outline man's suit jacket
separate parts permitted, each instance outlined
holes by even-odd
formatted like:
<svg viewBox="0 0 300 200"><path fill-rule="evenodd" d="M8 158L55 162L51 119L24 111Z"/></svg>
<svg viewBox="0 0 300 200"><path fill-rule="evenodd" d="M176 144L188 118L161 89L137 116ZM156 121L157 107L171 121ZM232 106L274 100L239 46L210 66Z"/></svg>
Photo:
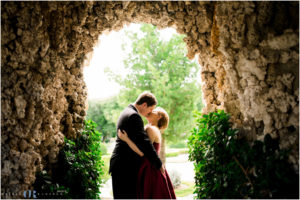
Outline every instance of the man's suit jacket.
<svg viewBox="0 0 300 200"><path fill-rule="evenodd" d="M163 165L157 154L155 150L144 129L144 124L141 117L138 113L137 109L131 104L124 109L119 118L117 125L117 129L125 130L130 138L144 154L145 157L148 158L151 163L158 169ZM123 141L117 137L116 144L110 160L110 167L109 172L112 173L116 170L122 171L125 170L129 170L128 173L130 173L129 171L136 171L139 169L142 159L142 158L129 147L126 142ZM123 172L126 173L126 171Z"/></svg>

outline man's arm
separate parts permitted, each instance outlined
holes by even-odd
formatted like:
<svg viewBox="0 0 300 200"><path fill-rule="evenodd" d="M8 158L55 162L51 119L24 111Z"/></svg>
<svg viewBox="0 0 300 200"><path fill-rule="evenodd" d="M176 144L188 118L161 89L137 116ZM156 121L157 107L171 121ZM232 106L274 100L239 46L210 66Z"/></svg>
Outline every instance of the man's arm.
<svg viewBox="0 0 300 200"><path fill-rule="evenodd" d="M129 137L144 154L144 156L148 158L151 163L158 169L162 168L162 163L154 147L146 134L145 129L144 131L144 126L143 122L141 118L138 114L134 114L130 116L129 121L131 129L130 133L128 132Z"/></svg>

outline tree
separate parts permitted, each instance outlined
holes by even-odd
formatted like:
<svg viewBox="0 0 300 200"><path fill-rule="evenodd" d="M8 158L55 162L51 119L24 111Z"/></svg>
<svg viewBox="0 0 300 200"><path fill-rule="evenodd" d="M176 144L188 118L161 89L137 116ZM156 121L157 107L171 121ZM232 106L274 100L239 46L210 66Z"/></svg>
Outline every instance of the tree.
<svg viewBox="0 0 300 200"><path fill-rule="evenodd" d="M98 125L96 129L103 134L102 142L108 142L109 139L116 136L116 114L120 114L120 108L118 102L117 104L117 99L113 98L106 101L89 101L89 108L87 112L87 120L92 120Z"/></svg>
<svg viewBox="0 0 300 200"><path fill-rule="evenodd" d="M127 43L122 44L123 50L129 52L127 57L124 61L125 68L130 72L124 78L119 74L114 73L106 69L106 71L112 79L119 83L122 87L120 94L122 100L121 105L125 106L135 101L138 95L145 90L152 92L158 100L158 105L164 108L168 113L170 117L170 122L168 128L163 135L162 153L161 157L164 162L164 144L165 139L172 141L180 140L186 138L186 134L194 124L193 119L193 112L201 102L201 93L200 86L197 80L198 67L196 63L190 60L186 56L187 50L186 45L183 41L184 35L173 35L169 42L160 38L160 34L156 27L148 24L143 24L140 29L143 35L132 32L126 32L126 39L123 41L131 41L131 44Z"/></svg>

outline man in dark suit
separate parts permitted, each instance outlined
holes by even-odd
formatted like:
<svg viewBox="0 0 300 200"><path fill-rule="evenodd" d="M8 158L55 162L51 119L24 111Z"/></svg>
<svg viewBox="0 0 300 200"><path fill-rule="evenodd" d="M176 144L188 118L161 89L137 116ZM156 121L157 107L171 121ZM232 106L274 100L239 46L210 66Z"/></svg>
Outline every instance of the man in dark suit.
<svg viewBox="0 0 300 200"><path fill-rule="evenodd" d="M144 92L140 94L135 103L131 104L126 108L122 112L118 120L117 129L124 130L126 131L129 137L138 147L155 167L161 170L162 173L165 173L162 163L157 154L144 129L144 125L142 119L140 115L145 117L150 114L157 104L157 100L153 94L149 92ZM137 185L137 175L141 164L142 158L137 154L123 141L117 138L115 147L110 160L110 167L109 171L112 177L113 194L115 199L137 199L136 183Z"/></svg>

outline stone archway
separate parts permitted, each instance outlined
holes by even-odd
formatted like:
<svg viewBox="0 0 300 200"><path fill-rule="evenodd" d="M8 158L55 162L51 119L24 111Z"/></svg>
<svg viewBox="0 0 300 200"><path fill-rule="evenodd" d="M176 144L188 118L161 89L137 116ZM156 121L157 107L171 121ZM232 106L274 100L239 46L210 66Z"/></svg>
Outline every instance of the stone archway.
<svg viewBox="0 0 300 200"><path fill-rule="evenodd" d="M199 54L199 63L203 67L201 73L204 84L203 91L207 106L204 112L222 109L231 113L235 126L240 127L250 139L260 138L268 132L274 137L280 137L281 147L293 149L290 159L298 170L299 94L299 2L188 2L90 2L1 2L1 61L2 65L1 70L1 129L2 193L19 193L30 188L35 179L35 172L55 162L59 149L62 145L64 136L76 138L76 132L82 127L85 114L84 108L87 96L86 87L83 80L83 62L87 54L91 51L99 36L103 31L120 30L125 23L138 22L150 23L161 28L173 26L179 33L188 35L185 39L188 47L188 57L193 58L195 54Z"/></svg>

